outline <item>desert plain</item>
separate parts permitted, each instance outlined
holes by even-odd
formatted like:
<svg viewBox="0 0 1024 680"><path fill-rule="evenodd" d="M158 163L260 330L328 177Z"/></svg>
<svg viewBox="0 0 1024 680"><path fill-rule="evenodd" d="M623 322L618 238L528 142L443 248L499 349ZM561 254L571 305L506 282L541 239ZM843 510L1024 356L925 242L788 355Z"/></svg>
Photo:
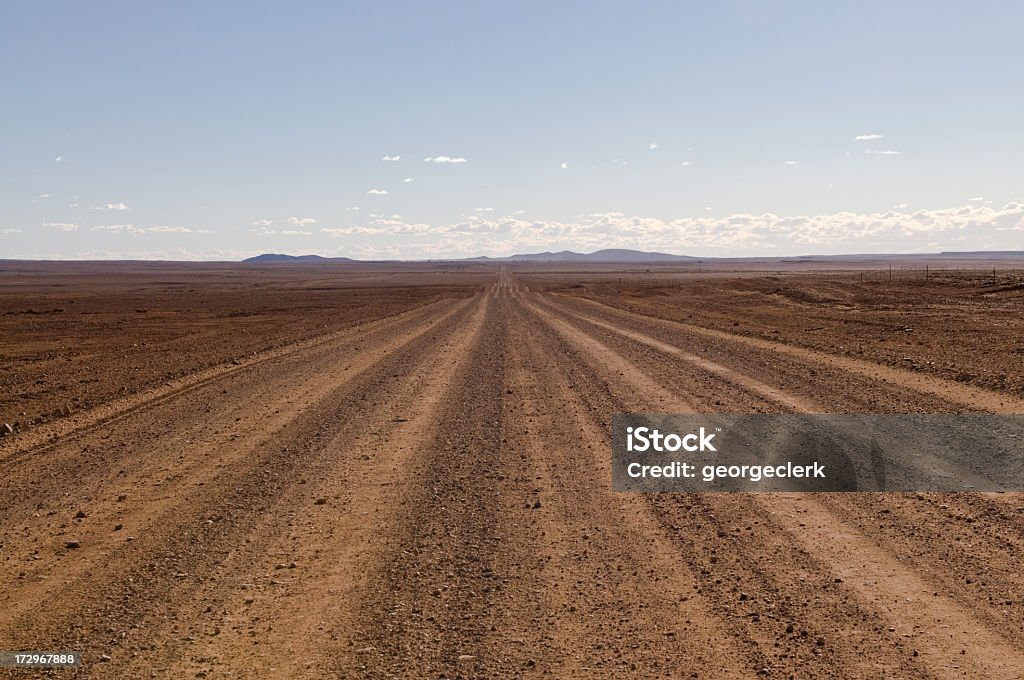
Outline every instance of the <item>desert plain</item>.
<svg viewBox="0 0 1024 680"><path fill-rule="evenodd" d="M0 638L0 649L80 651L85 662L75 670L0 669L2 677L173 678L767 677L772 678L1021 678L1024 671L1024 496L1018 494L620 494L610 490L610 417L616 412L711 413L1024 413L1024 262L859 260L657 265L454 262L272 265L0 262Z"/></svg>

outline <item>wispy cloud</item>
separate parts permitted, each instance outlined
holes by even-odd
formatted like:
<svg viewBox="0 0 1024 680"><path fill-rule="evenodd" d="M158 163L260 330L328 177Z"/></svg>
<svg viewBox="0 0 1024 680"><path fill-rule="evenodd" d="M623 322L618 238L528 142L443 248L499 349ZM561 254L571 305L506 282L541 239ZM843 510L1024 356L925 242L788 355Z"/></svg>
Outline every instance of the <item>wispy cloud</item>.
<svg viewBox="0 0 1024 680"><path fill-rule="evenodd" d="M22 229L10 228L3 228L5 229L0 229L0 234L7 234L22 233Z"/></svg>
<svg viewBox="0 0 1024 680"><path fill-rule="evenodd" d="M126 204L122 202L116 203L110 203L100 206L96 206L91 209L101 211L125 211L130 209Z"/></svg>
<svg viewBox="0 0 1024 680"><path fill-rule="evenodd" d="M46 193L42 193L44 194L40 194L35 198L40 199L46 199L52 197L52 194Z"/></svg>
<svg viewBox="0 0 1024 680"><path fill-rule="evenodd" d="M392 156L390 155L386 155L381 159L384 161L398 161L402 158L400 155L396 155Z"/></svg>
<svg viewBox="0 0 1024 680"><path fill-rule="evenodd" d="M110 225L97 225L90 227L90 231L124 232L129 232L142 233L141 229L137 228L132 224L114 224Z"/></svg>
<svg viewBox="0 0 1024 680"><path fill-rule="evenodd" d="M312 232L303 230L283 230L278 233L283 235L298 236L311 235Z"/></svg>
<svg viewBox="0 0 1024 680"><path fill-rule="evenodd" d="M560 166L562 170L563 169L568 169L569 167L569 163L567 162L562 162Z"/></svg>
<svg viewBox="0 0 1024 680"><path fill-rule="evenodd" d="M374 188L367 191L367 194L372 195L387 195L389 192L386 190Z"/></svg>
<svg viewBox="0 0 1024 680"><path fill-rule="evenodd" d="M115 233L143 234L150 233L178 234L191 233L213 233L207 229L194 230L190 228L179 226L159 225L148 227L140 227L133 224L111 224L109 225L97 225L90 227L90 231L97 231Z"/></svg>
<svg viewBox="0 0 1024 680"><path fill-rule="evenodd" d="M872 155L895 156L902 155L902 152L895 150L879 150L867 149L864 154Z"/></svg>
<svg viewBox="0 0 1024 680"><path fill-rule="evenodd" d="M404 184L405 183L410 183L414 182L414 178L412 177L407 177L402 180Z"/></svg>
<svg viewBox="0 0 1024 680"><path fill-rule="evenodd" d="M79 229L79 225L74 223L52 222L44 222L43 226L66 232L75 231Z"/></svg>
<svg viewBox="0 0 1024 680"><path fill-rule="evenodd" d="M250 223L254 226L264 227L269 226L273 223L271 219L260 219Z"/></svg>
<svg viewBox="0 0 1024 680"><path fill-rule="evenodd" d="M649 150L654 150L658 149L659 145L655 142L651 142L648 146Z"/></svg>
<svg viewBox="0 0 1024 680"><path fill-rule="evenodd" d="M451 157L441 155L443 156L428 157L424 158L424 162L460 164L468 162L464 157Z"/></svg>
<svg viewBox="0 0 1024 680"><path fill-rule="evenodd" d="M855 136L855 140L860 141L871 141L878 140L884 138L884 135L875 133L868 133Z"/></svg>
<svg viewBox="0 0 1024 680"><path fill-rule="evenodd" d="M66 162L66 159L61 155L59 155L55 157L54 162L60 163L62 162Z"/></svg>
<svg viewBox="0 0 1024 680"><path fill-rule="evenodd" d="M784 162L785 165L790 166L794 166L798 163L797 162L796 160L788 160Z"/></svg>
<svg viewBox="0 0 1024 680"><path fill-rule="evenodd" d="M192 233L192 229L179 226L172 226L160 225L146 228L141 231L147 232L160 233Z"/></svg>
<svg viewBox="0 0 1024 680"><path fill-rule="evenodd" d="M316 219L309 217L305 217L301 218L297 217L289 217L287 221L288 224L296 226L303 227L317 223Z"/></svg>
<svg viewBox="0 0 1024 680"><path fill-rule="evenodd" d="M479 207L474 209L475 212L493 212L495 208L491 207Z"/></svg>
<svg viewBox="0 0 1024 680"><path fill-rule="evenodd" d="M691 166L692 164L692 162L688 160L680 163L680 165L684 167Z"/></svg>
<svg viewBox="0 0 1024 680"><path fill-rule="evenodd" d="M977 196L969 199L969 201L974 202L982 202L986 199L982 196Z"/></svg>
<svg viewBox="0 0 1024 680"><path fill-rule="evenodd" d="M371 235L377 233L377 230L368 227L354 226L349 227L341 227L321 228L320 231L335 237L358 235Z"/></svg>

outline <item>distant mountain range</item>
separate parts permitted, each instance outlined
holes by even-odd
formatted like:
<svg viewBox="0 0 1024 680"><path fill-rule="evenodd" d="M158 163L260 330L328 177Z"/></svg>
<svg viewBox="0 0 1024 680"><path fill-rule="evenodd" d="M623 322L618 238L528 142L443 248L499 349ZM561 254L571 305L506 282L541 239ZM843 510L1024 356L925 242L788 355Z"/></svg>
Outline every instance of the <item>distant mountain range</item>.
<svg viewBox="0 0 1024 680"><path fill-rule="evenodd" d="M623 249L607 249L589 253L580 253L572 251L548 252L515 255L495 258L485 256L466 258L459 261L478 262L599 262L632 263L669 262L695 262L701 258L663 253ZM342 257L324 257L317 255L307 255L297 256L281 254L262 254L242 261L248 263L356 262L358 260Z"/></svg>
<svg viewBox="0 0 1024 680"><path fill-rule="evenodd" d="M482 256L462 259L432 260L438 262L468 262L599 263L667 263L734 262L781 262L915 260L1024 260L1024 251L984 251L896 254L859 254L732 258L715 257L701 258L691 256L623 249L606 249L590 253L580 253L567 250L561 251L511 255L506 257L492 257ZM268 253L245 259L244 263L270 264L277 263L355 263L363 261L345 257L328 257L312 254L298 256Z"/></svg>

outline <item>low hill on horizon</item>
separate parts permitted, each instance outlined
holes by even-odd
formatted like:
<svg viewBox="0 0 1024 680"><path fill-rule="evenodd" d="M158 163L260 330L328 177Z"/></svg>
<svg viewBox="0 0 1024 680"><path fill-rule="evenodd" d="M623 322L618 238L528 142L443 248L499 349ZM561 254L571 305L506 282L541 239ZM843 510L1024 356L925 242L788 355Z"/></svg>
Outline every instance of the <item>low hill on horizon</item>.
<svg viewBox="0 0 1024 680"><path fill-rule="evenodd" d="M357 260L346 257L325 257L314 254L310 254L298 256L283 254L267 253L248 258L242 260L243 263L277 263L300 262L357 262Z"/></svg>

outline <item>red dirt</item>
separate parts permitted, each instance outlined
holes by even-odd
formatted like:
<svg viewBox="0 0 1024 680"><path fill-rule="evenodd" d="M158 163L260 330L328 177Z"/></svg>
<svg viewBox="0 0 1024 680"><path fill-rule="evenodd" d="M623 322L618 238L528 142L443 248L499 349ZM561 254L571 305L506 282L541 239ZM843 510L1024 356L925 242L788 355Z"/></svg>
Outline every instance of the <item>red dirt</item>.
<svg viewBox="0 0 1024 680"><path fill-rule="evenodd" d="M853 272L760 274L581 271L520 267L419 265L319 267L124 265L110 272L84 263L56 271L44 265L4 266L0 272L0 422L18 423L15 434L0 438L0 649L80 650L86 662L67 676L125 678L238 677L821 677L1020 678L1024 662L1023 499L1018 495L946 494L618 494L610 491L609 417L620 411L775 412L1024 412L1024 298L1012 282L959 275L863 282ZM33 671L6 669L0 677L31 677Z"/></svg>

